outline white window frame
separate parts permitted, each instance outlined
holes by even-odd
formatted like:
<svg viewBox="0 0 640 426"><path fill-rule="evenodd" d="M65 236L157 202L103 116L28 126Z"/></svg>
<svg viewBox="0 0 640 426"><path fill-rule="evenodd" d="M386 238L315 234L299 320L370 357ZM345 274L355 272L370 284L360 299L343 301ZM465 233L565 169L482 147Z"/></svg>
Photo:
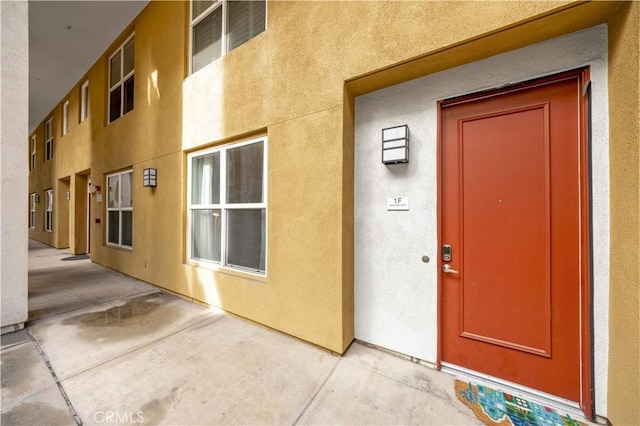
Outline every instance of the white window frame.
<svg viewBox="0 0 640 426"><path fill-rule="evenodd" d="M194 27L200 22L220 7L222 8L222 25L221 50L221 54L219 58L213 60L211 63L223 57L229 53L228 46L227 26L228 26L228 0L214 0L213 4L203 11L202 11L200 15L194 18L193 15L193 0L190 0L189 16L190 20L189 43L189 74L193 74L193 39ZM265 0L265 15L264 32L266 32L268 19L267 18L267 0Z"/></svg>
<svg viewBox="0 0 640 426"><path fill-rule="evenodd" d="M36 135L31 136L30 165L30 170L35 170L36 166L36 156L37 150L36 152L37 143L37 139Z"/></svg>
<svg viewBox="0 0 640 426"><path fill-rule="evenodd" d="M218 267L231 269L263 277L267 276L268 262L268 213L267 204L268 196L267 192L268 180L267 136L236 143L229 144L190 153L187 159L188 168L187 187L187 258L189 262L198 266ZM262 209L265 213L265 252L264 271L228 264L227 259L227 210L239 210ZM226 181L227 177L226 163L228 150L263 142L263 152L262 203L227 203ZM193 240L192 235L192 210L220 209L222 214L220 262L192 257ZM192 205L192 166L194 158L207 155L216 152L220 152L220 204L206 204Z"/></svg>
<svg viewBox="0 0 640 426"><path fill-rule="evenodd" d="M45 192L45 226L44 230L47 232L53 232L53 209L54 205L53 194L53 189L46 189Z"/></svg>
<svg viewBox="0 0 640 426"><path fill-rule="evenodd" d="M62 136L66 135L68 133L69 125L69 100L66 100L63 104L62 125Z"/></svg>
<svg viewBox="0 0 640 426"><path fill-rule="evenodd" d="M53 157L53 144L54 140L53 133L53 117L46 121L45 126L45 162L51 160Z"/></svg>
<svg viewBox="0 0 640 426"><path fill-rule="evenodd" d="M36 209L36 194L31 192L30 196L30 200L29 221L29 228L33 229L34 227L35 229Z"/></svg>
<svg viewBox="0 0 640 426"><path fill-rule="evenodd" d="M108 246L119 247L128 249L132 249L133 245L133 169L129 169L107 175L106 179L107 195L106 204L107 212L106 243ZM122 191L122 181L121 177L126 174L131 174L130 184L131 182L131 193L132 199L131 206L127 207L123 207L119 205L117 207L109 207L109 196L108 191L110 178L117 176L119 180L119 190L121 195ZM123 244L122 226L123 222L121 213L126 211L130 211L132 215L132 233L131 238L132 244L130 245ZM116 211L119 213L118 228L118 243L109 242L110 228L111 224L109 218L109 211ZM118 205L122 201L118 200Z"/></svg>
<svg viewBox="0 0 640 426"><path fill-rule="evenodd" d="M89 90L88 92L89 81L87 80L82 84L80 92L80 121L78 122L83 122L88 116L88 102Z"/></svg>
<svg viewBox="0 0 640 426"><path fill-rule="evenodd" d="M132 33L114 52L108 59L108 67L107 84L108 88L107 99L108 97L107 121L109 124L114 122L135 109L135 98L134 101L134 105L130 111L124 112L124 105L125 101L124 96L124 83L135 74L135 46L134 49L134 63L131 71L127 75L123 75L124 63L124 48L131 40L135 38L135 33ZM121 88L120 99L120 114L117 118L111 119L111 93L119 87ZM120 52L120 80L111 87L111 59L118 54ZM134 80L134 96L135 94L135 78Z"/></svg>

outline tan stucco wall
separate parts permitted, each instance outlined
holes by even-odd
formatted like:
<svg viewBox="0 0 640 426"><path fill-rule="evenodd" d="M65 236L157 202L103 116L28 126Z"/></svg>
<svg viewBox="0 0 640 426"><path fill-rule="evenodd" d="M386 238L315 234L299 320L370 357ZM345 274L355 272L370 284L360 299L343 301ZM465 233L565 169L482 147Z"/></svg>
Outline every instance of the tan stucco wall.
<svg viewBox="0 0 640 426"><path fill-rule="evenodd" d="M353 110L349 105L357 94L597 24L616 5L526 2L467 3L419 2L376 3L364 2L268 2L268 30L238 49L186 79L184 88L183 149L191 150L217 143L242 139L243 135L266 130L269 140L269 208L268 275L266 288L239 284L237 276L213 272L193 281L198 299L210 303L338 352L343 351L353 338ZM188 276L203 275L190 266L185 266ZM407 25L407 21L428 24Z"/></svg>
<svg viewBox="0 0 640 426"><path fill-rule="evenodd" d="M214 96L208 103L198 102L184 105L195 109L184 116L194 124L185 123L184 149L190 149L198 145L220 141L340 105L343 101L344 82L374 73L378 84L387 85L429 73L433 70L413 65L407 68L394 80L382 72L401 63L423 58L466 41L507 29L514 25L549 13L556 8L576 9L571 2L311 2L288 2L270 1L268 5L268 29L241 47L188 78L185 90L197 92L188 97L197 100ZM487 43L478 53L469 51L464 58L457 58L459 64L598 23L602 19L594 9L584 15L575 10L569 19L555 19L552 25L531 26L514 37L502 37L498 43ZM358 87L357 93L374 90L373 84L365 88Z"/></svg>
<svg viewBox="0 0 640 426"><path fill-rule="evenodd" d="M186 42L184 32L188 4L184 2L155 2L146 8L112 45L92 69L90 75L100 89L96 96L100 109L92 128L93 152L91 168L92 183L101 186L102 203L97 203L97 194L92 196L92 260L119 270L127 274L183 294L191 295L181 271L182 248L183 178L183 158L181 148L181 125L182 83L184 76L184 60ZM106 246L106 231L107 175L114 172L133 168L133 202L134 214L132 251ZM135 97L133 110L108 125L107 94L108 57L135 31ZM158 168L158 185L156 189L142 187L142 170L147 167ZM95 218L99 218L101 223L95 223Z"/></svg>
<svg viewBox="0 0 640 426"><path fill-rule="evenodd" d="M92 182L103 187L101 204L92 196L92 260L191 298L208 303L339 353L353 340L353 162L354 96L588 27L618 16L612 23L612 51L611 89L622 93L625 80L637 85L637 50L633 69L633 30L638 35L636 4L628 12L615 14L619 4L611 2L268 2L268 30L192 76L188 76L188 2L151 2L87 73L90 84L90 125L72 120L69 135L59 138L62 103L55 109L56 149L68 149L68 159L58 153L31 178L40 192L69 175L71 191L78 191L75 174L90 169ZM268 135L268 230L267 277L259 277L232 270L199 268L186 262L186 153L208 146ZM106 174L133 167L134 217L132 251L105 246ZM108 56L135 30L136 36L136 93L134 110L110 125L106 124ZM638 237L638 207L628 219L626 199L637 200L639 191L623 184L638 167L628 169L627 148L637 153L637 124L634 144L628 129L611 122L617 143L612 143L612 162L623 160L624 167L612 167L612 208L613 244L622 238L630 219ZM629 251L616 265L634 265L636 276L612 275L612 292L622 288L625 299L614 302L625 306L637 280L639 248L636 240L625 243ZM612 115L638 114L638 104L612 96ZM158 188L142 188L142 168L158 168ZM621 341L612 345L612 370L618 360L634 361L621 352L630 348ZM79 85L70 92L71 117L77 117ZM43 125L38 128L38 162L43 162ZM617 325L635 311L629 308L613 319ZM37 230L31 236L55 245ZM43 213L39 208L38 227L42 229ZM635 315L638 307L636 290Z"/></svg>
<svg viewBox="0 0 640 426"><path fill-rule="evenodd" d="M40 199L36 209L36 225L34 229L29 229L29 237L59 248L69 247L72 253L85 252L83 246L77 249L74 239L76 230L73 224L77 209L83 208L86 195L78 193L75 183L76 174L88 170L91 163L91 132L92 112L100 109L95 105L90 105L88 118L79 123L80 113L80 85L70 90L49 115L30 134L27 146L27 163L29 165L31 136L36 136L36 170L29 172L29 193L39 193ZM53 221L53 232L44 232L45 190L52 188L54 196ZM45 122L53 116L53 158L45 163ZM69 122L67 135L62 136L63 103L69 100ZM89 101L99 93L99 88L89 83ZM71 191L71 200L66 200L66 191ZM79 84L86 81L86 76Z"/></svg>
<svg viewBox="0 0 640 426"><path fill-rule="evenodd" d="M640 425L640 201L640 83L640 2L631 2L622 6L610 24L609 31L610 54L609 59L611 187L611 239L612 255L611 260L610 305L609 392L608 396L609 420L615 425Z"/></svg>

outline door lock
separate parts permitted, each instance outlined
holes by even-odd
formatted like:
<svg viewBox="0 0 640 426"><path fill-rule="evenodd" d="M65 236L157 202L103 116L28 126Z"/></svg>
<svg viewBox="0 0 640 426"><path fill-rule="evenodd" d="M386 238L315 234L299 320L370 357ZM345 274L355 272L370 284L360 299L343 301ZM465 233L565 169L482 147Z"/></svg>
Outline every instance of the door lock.
<svg viewBox="0 0 640 426"><path fill-rule="evenodd" d="M451 245L445 244L442 249L442 260L445 262L450 262L452 258L452 250Z"/></svg>

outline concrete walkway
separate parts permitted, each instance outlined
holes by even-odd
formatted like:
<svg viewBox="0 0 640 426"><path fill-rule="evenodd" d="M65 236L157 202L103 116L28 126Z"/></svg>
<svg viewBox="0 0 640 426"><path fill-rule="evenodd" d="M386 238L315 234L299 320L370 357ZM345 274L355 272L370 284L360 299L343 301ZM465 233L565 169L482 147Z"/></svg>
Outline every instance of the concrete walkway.
<svg viewBox="0 0 640 426"><path fill-rule="evenodd" d="M151 424L419 424L456 425L481 424L471 411L456 399L453 377L355 342L342 358L285 335L165 293L156 288L94 264L85 256L72 256L67 252L29 241L29 320L28 329L2 336L2 425Z"/></svg>

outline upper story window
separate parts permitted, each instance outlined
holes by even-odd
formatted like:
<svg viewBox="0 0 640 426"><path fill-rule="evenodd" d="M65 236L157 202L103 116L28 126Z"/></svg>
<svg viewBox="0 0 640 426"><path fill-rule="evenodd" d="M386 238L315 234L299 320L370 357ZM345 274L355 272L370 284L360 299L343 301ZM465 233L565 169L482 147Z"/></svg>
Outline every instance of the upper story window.
<svg viewBox="0 0 640 426"><path fill-rule="evenodd" d="M195 72L264 31L266 24L266 0L192 0L191 15L191 26L192 72Z"/></svg>
<svg viewBox="0 0 640 426"><path fill-rule="evenodd" d="M30 170L34 170L36 167L36 144L37 142L36 135L33 135L31 139L30 146Z"/></svg>
<svg viewBox="0 0 640 426"><path fill-rule="evenodd" d="M134 58L135 36L133 35L123 43L109 59L109 124L134 108Z"/></svg>
<svg viewBox="0 0 640 426"><path fill-rule="evenodd" d="M129 170L107 176L108 195L107 193L107 244L114 245L131 248L132 246L133 202L132 193L132 179L133 171Z"/></svg>
<svg viewBox="0 0 640 426"><path fill-rule="evenodd" d="M45 161L50 161L53 157L53 116L45 124Z"/></svg>
<svg viewBox="0 0 640 426"><path fill-rule="evenodd" d="M80 92L80 122L84 121L88 115L88 101L89 91L88 80L82 84Z"/></svg>
<svg viewBox="0 0 640 426"><path fill-rule="evenodd" d="M63 136L67 134L68 133L69 121L69 102L68 100L64 102L63 107L62 128L62 134Z"/></svg>
<svg viewBox="0 0 640 426"><path fill-rule="evenodd" d="M188 230L189 234L188 259L198 262L203 261L261 274L266 272L266 216L267 212L266 193L266 137L251 141L193 153L188 156Z"/></svg>

